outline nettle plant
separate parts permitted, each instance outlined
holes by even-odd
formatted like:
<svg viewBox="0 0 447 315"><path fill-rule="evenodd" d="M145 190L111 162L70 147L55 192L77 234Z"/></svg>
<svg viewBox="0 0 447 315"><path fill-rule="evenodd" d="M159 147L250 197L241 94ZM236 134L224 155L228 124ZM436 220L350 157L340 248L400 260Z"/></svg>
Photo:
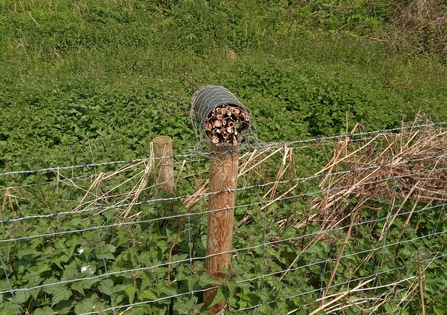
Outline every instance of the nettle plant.
<svg viewBox="0 0 447 315"><path fill-rule="evenodd" d="M171 300L162 298L178 294L177 283L171 285L168 274L176 272L178 263L172 266L166 263L169 255L170 261L175 262L186 258L183 249L189 247L184 238L176 239L178 221L171 219L159 220L175 207L181 212L184 208L181 203L146 203L133 208L139 215L138 220L126 219L117 203L126 201L129 196L123 196L127 189L138 182L135 178L141 170L133 174L128 168L121 172L104 172L94 175L79 170L78 175L67 178L65 174L53 175L43 174L31 175L35 178L27 187L11 188L4 196L8 203L3 212L2 232L3 238L1 252L3 272L1 276L2 310L8 314L31 312L38 314L47 314L56 311L61 314L99 312L103 309L143 301L160 299L160 302L135 307L134 313L151 313L165 309L171 304ZM196 282L210 282L209 276L197 278ZM202 267L195 266L195 273L199 275L204 272ZM180 249L168 249L175 240ZM191 289L196 284L189 279ZM150 187L142 192L148 195ZM184 271L182 277L187 278Z"/></svg>
<svg viewBox="0 0 447 315"><path fill-rule="evenodd" d="M229 311L268 314L272 312L305 314L318 309L330 312L334 297L345 296L343 310L353 314L362 313L357 303L381 293L387 296L379 306L373 302L367 306L385 312L415 313L419 311L421 295L427 310L441 312L445 285L441 254L445 247L444 205L435 201L425 185L436 183L442 186L443 159L434 164L418 148L430 148L431 156L437 156L443 147L443 130L434 128L415 132L369 135L355 134L330 141L316 141L293 147L273 145L241 152L231 267L220 272L228 274L225 285L210 277L205 270L207 210L207 159L201 156L175 161L174 168L178 178L175 195L161 191L153 159L64 170L55 169L34 174L11 174L6 176L15 186L3 190L0 288L2 303L0 307L5 314L27 313L48 314L53 311L62 314L110 313L114 308L137 314L190 314L207 313L202 300L202 291L210 285L219 286L214 304L225 300ZM421 180L419 173L432 175L431 182ZM395 164L395 152L402 152L396 157L409 161ZM390 138L396 146L403 145L397 150L389 145ZM311 166L297 163L307 159ZM323 295L328 303L320 303Z"/></svg>
<svg viewBox="0 0 447 315"><path fill-rule="evenodd" d="M159 192L159 185L152 184L157 175L147 171L152 161L148 160L126 164L121 168L108 165L62 171L58 170L33 174L8 175L7 181L15 186L4 190L1 231L3 236L1 249L2 269L0 286L2 302L1 310L7 314L26 313L47 314L51 312L84 314L133 304L130 313L156 313L193 314L203 311L200 291L209 285L221 284L207 274L204 268L206 217L202 212L207 209L206 198L176 198ZM228 276L228 284L219 288L216 300L228 300L234 309L255 305L262 301L270 300L267 287L256 280L241 281L241 277L257 277L266 262L261 248L256 248L255 254L258 258L251 260L252 255L238 254ZM177 186L177 194L183 196L201 188L206 181L205 160L201 158L186 163L178 161L175 167L182 174ZM258 233L257 225L244 223L246 215L253 216L253 221L262 224L263 217L256 207L250 207L245 211L239 211L237 217L242 223L235 236L235 246L250 246L246 241L262 243L264 237ZM265 174L259 178L250 168L241 179L242 186L251 182L261 184L277 175L263 161L260 170ZM263 192L248 191L240 194L240 203L255 203ZM147 180L148 185L138 190L142 180ZM273 238L278 230L274 229L269 234ZM289 206L284 206L280 213L286 212Z"/></svg>

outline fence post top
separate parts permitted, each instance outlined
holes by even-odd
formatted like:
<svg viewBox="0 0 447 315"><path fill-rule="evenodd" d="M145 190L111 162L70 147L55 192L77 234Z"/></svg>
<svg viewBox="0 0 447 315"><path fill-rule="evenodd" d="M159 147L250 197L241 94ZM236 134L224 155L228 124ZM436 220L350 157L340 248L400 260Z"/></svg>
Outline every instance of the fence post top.
<svg viewBox="0 0 447 315"><path fill-rule="evenodd" d="M167 136L158 136L153 139L154 144L155 143L172 143L173 141L171 137Z"/></svg>

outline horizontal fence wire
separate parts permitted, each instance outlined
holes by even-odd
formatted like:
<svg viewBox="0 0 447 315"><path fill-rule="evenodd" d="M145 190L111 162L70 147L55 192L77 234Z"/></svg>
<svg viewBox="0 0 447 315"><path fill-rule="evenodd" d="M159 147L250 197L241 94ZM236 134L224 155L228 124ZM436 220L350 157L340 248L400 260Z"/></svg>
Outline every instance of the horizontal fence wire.
<svg viewBox="0 0 447 315"><path fill-rule="evenodd" d="M422 128L441 126L446 126L447 122L440 122L438 123L420 124L409 126L364 132L344 134L326 137L319 137L302 140L279 142L275 142L250 144L245 148L248 150L256 149L261 150L268 148L274 148L286 146L291 147L298 145L312 143L321 143L327 141L342 139L348 137L354 139L358 139L367 136L377 135L383 133L400 132L412 130L416 130ZM96 163L89 163L76 165L51 167L28 170L20 170L4 172L0 172L0 177L9 175L32 174L47 172L57 172L67 170L89 168L93 168L110 165L129 164L151 160L160 160L166 157L154 157L152 158L148 158L128 160L115 161ZM193 153L169 156L177 160L194 157L205 156L209 155L209 153L203 152L191 152Z"/></svg>
<svg viewBox="0 0 447 315"><path fill-rule="evenodd" d="M385 164L375 165L367 167L361 167L333 173L329 174L322 173L302 178L295 178L283 181L275 181L232 189L229 189L212 192L201 193L189 195L173 197L142 200L139 202L105 206L103 205L82 209L83 210L64 212L57 212L45 215L39 215L25 216L17 218L4 219L0 219L0 223L10 223L25 220L49 218L66 215L74 215L85 212L91 212L99 210L107 210L126 207L133 205L138 205L161 202L183 200L190 198L202 198L217 194L224 192L236 192L246 190L259 189L270 186L306 181L314 179L320 179L326 177L342 175L361 171L385 168L400 165L423 161L440 159L447 157L447 154L442 154L438 155L417 159L413 159ZM324 192L340 190L344 188L375 184L393 179L409 177L417 175L421 175L434 172L431 170L425 170L419 172L392 177L374 181L366 182L349 186L337 187L325 190L318 190L304 194L307 195L312 195ZM303 195L293 195L283 198L279 198L278 201L305 196ZM170 219L182 216L180 215L161 218L156 220ZM222 209L201 212L201 214L210 212L224 210ZM437 168L436 171L446 171L447 168ZM254 204L249 204L249 206L259 204L261 201Z"/></svg>
<svg viewBox="0 0 447 315"><path fill-rule="evenodd" d="M204 260L208 257L219 255L223 253L235 253L253 250L269 245L275 245L286 242L296 241L310 237L327 234L328 230L319 231L300 236L270 241L243 248L233 250L212 255L206 255L202 257L191 257L170 262L172 264L176 264L194 261L195 260ZM13 291L28 291L45 287L52 286L56 284L64 284L87 280L93 280L112 275L117 275L125 273L131 273L135 271L149 270L166 266L170 263L164 263L148 267L135 269L123 270L116 272L110 272L106 274L98 276L64 281L27 288L16 289ZM345 255L344 258L371 252L386 247L413 241L445 233L446 231L441 232L443 233L434 233L421 237L408 240L404 240L397 243L387 244L383 247L357 252ZM40 235L33 237L46 237L67 234L73 234L88 231L97 231L104 228L119 227L123 226L125 224L119 224L115 225L95 227L82 230L68 231L55 234ZM255 280L262 277L281 274L288 270L281 270L271 274L264 274L257 277L239 281L240 282L245 282ZM325 259L308 265L300 266L291 270L291 271L316 265L331 261L330 259ZM376 223L387 219L376 219L354 224L353 226L359 226L367 224ZM417 213L442 207L446 205L439 205L414 212ZM332 229L331 233L338 230L341 231L349 227L347 226L343 226ZM149 221L145 221L137 222L129 222L125 225L132 225L146 223ZM397 216L406 216L410 214L410 212L404 212ZM20 241L24 238L15 239L7 240L9 242ZM0 291L0 295L10 291Z"/></svg>
<svg viewBox="0 0 447 315"><path fill-rule="evenodd" d="M196 153L174 156L176 195L163 192L158 172L163 157L0 173L3 182L0 218L0 296L3 303L0 309L8 314L22 314L48 311L93 314L155 313L165 311L175 314L200 312L203 292L218 287L218 297L227 301L227 312L303 314L314 314L321 310L331 315L349 309L362 309L364 313L382 313L404 309L410 312L418 312L425 288L447 277L444 270L447 235L446 218L447 158L444 122L292 142L259 144L241 152L238 189L213 192L207 191L208 157ZM233 238L232 261L226 284L218 284L206 273L206 238L207 214L229 209L208 209L207 199L211 194L236 191L235 222ZM426 307L433 310L437 296L426 299ZM310 153L318 158L308 160Z"/></svg>

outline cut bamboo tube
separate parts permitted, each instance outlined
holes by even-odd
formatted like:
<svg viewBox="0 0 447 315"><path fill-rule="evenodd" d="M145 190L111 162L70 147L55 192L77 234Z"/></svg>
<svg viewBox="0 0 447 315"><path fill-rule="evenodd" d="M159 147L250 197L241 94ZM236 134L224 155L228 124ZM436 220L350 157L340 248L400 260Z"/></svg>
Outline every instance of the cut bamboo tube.
<svg viewBox="0 0 447 315"><path fill-rule="evenodd" d="M211 140L213 144L218 144L220 141L218 136L216 135L212 135Z"/></svg>
<svg viewBox="0 0 447 315"><path fill-rule="evenodd" d="M214 127L218 128L222 126L222 120L215 120L213 123L213 127Z"/></svg>
<svg viewBox="0 0 447 315"><path fill-rule="evenodd" d="M227 116L231 116L232 112L231 107L227 105L225 109L226 109L226 114Z"/></svg>
<svg viewBox="0 0 447 315"><path fill-rule="evenodd" d="M157 184L160 184L160 190L167 193L174 194L175 190L174 178L173 165L173 148L172 139L168 136L158 136L153 141L154 153L154 157L157 159L155 164L159 167L160 171L157 180Z"/></svg>
<svg viewBox="0 0 447 315"><path fill-rule="evenodd" d="M238 145L230 146L218 146L211 143L210 169L209 196L209 208L206 256L206 269L211 276L222 283L226 282L227 273L219 272L225 269L228 271L230 267L231 256L234 210L236 195L235 190L237 187L238 165L239 156L238 149ZM217 286L211 286L211 289L204 292L204 303L208 307L212 304L217 292ZM225 308L226 302L223 301L208 309L210 314L216 314Z"/></svg>

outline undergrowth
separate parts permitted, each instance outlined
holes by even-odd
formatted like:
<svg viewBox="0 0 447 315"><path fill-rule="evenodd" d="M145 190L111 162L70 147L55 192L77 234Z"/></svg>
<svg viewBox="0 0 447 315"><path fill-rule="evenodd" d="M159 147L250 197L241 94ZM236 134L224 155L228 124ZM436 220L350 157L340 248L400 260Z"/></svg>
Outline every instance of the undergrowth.
<svg viewBox="0 0 447 315"><path fill-rule="evenodd" d="M254 113L259 138L265 141L289 140L338 134L359 121L371 130L398 126L402 118L411 119L420 107L436 121L445 120L446 70L439 62L443 52L433 52L431 58L419 53L420 48L396 54L391 53L395 45L385 38L392 36L399 17L409 19L418 1L398 4L382 1L359 1L346 3L342 1L252 2L186 1L182 2L108 1L81 1L75 4L67 1L2 1L0 27L2 33L0 58L2 71L0 101L2 112L0 119L0 167L6 169L21 169L132 158L145 155L149 139L161 134L166 134L176 139L177 151L184 152L193 147L195 140L188 114L190 97L196 89L178 73L184 73L200 84L213 84L226 86ZM443 4L428 1L421 9L421 18L428 19L430 10L440 9ZM398 37L409 45L413 37L401 34L412 25L405 23ZM436 27L442 33L441 18ZM382 38L378 42L369 37ZM436 39L426 39L434 44Z"/></svg>
<svg viewBox="0 0 447 315"><path fill-rule="evenodd" d="M151 139L159 135L172 136L176 154L190 152L198 142L189 117L189 101L197 87L185 80L184 75L199 85L210 84L223 85L233 92L251 113L254 144L320 138L350 132L358 122L365 131L399 127L403 120L412 120L421 109L435 121L447 121L446 50L446 3L439 0L386 1L382 0L254 1L223 1L63 0L0 1L0 172L143 158L148 157ZM178 292L194 291L214 282L204 273L203 262L173 265L171 271L164 267L104 277L106 267L108 272L153 266L163 261L178 232L180 221L149 221L176 207L181 214L187 211L182 203L138 206L146 223L31 239L1 247L3 267L14 285L26 287L67 280L66 284L16 293L14 299L24 309L39 314L74 312L80 314L100 307L162 298ZM310 237L236 255L228 286L220 289L220 297L231 301L232 310L260 304L259 313L284 313L315 302L328 282L336 251L342 247L343 230L329 233L308 252L304 248ZM92 183L88 180L74 189L46 183L59 180L56 173L25 176L0 176L0 187L3 191L2 217L7 209L14 215L41 215L74 210ZM267 234L268 239L298 237L320 231L317 223L309 223L303 231L292 226L308 211L308 198L276 203L263 212L254 206L236 214L241 225L235 237L235 249L263 242L259 226L273 227ZM428 244L424 238L404 250L387 247L373 259L354 257L341 268L339 282L396 268L395 272L383 276L386 284L414 273L434 248L444 249L441 238ZM83 215L72 221L56 217L41 225L31 223L1 225L3 238L21 237L101 226L120 219L116 212L110 210L96 216ZM387 215L372 208L390 208L390 200L374 200L370 210L362 210L361 217L377 220L375 225L360 225L354 232L359 241L347 245L349 250L358 247L366 251L376 247L375 238L383 228L381 221ZM427 306L430 311L441 314L446 286L440 260L436 260L427 267ZM192 241L183 234L174 250L173 261L184 259L192 246L197 258L204 253L204 217L197 217L190 224ZM138 314L172 311L181 314L194 314L201 308L198 296L183 296L172 305L170 299L128 311ZM331 156L325 149L312 147L303 150L298 157L309 163L298 170L298 176L315 173ZM443 230L439 218L442 211L437 209L418 221L413 216L410 223L425 225L419 229L405 231L407 238L414 238ZM284 275L284 279L244 281L263 273L274 273L287 267L297 257L296 266L309 266ZM192 176L179 188L185 195L205 182L206 173L196 177ZM263 180L252 174L257 185L275 177L280 157L262 170L266 174ZM12 295L1 295L2 311L17 315ZM267 192L251 191L239 197L245 202L254 203ZM95 194L100 195L129 176L123 173L116 177L112 186L98 187ZM14 196L7 188L32 184L31 189ZM389 232L399 234L406 221L398 219ZM409 303L401 314L419 312L418 303ZM297 195L319 184L315 182L294 188ZM405 291L398 291L400 283L395 285L397 298L404 299ZM81 171L65 177L88 176L92 173ZM394 311L393 305L383 305L382 313ZM2 273L1 291L9 288ZM165 278L171 273L175 285L169 285ZM201 167L194 164L190 174L196 174ZM92 174L114 171L105 167ZM119 193L106 202L117 203ZM90 274L102 277L83 281ZM355 206L355 199L348 199L348 206ZM300 297L302 291L314 293ZM351 288L351 282L340 287Z"/></svg>

